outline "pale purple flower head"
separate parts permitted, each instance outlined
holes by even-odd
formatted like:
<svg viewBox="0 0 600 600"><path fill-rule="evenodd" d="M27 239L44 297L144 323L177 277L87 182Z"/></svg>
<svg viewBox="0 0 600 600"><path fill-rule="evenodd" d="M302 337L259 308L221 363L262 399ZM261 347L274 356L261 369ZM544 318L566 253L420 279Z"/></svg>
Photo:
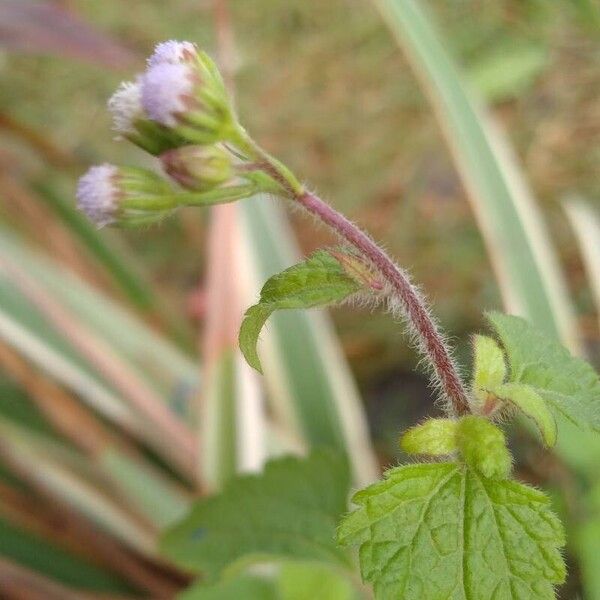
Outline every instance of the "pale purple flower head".
<svg viewBox="0 0 600 600"><path fill-rule="evenodd" d="M116 166L108 164L91 167L86 174L80 178L77 189L77 195L78 207L99 227L114 223L119 201L119 191L117 186L118 170Z"/></svg>
<svg viewBox="0 0 600 600"><path fill-rule="evenodd" d="M154 52L148 60L148 64L149 68L165 63L173 64L177 64L193 60L197 55L197 49L194 43L185 41L181 42L173 40L160 43L155 47Z"/></svg>
<svg viewBox="0 0 600 600"><path fill-rule="evenodd" d="M135 82L122 82L117 90L111 97L108 102L108 108L113 118L113 129L117 132L124 135L136 132L134 124L137 119L144 118L144 112L141 101L141 76L138 76Z"/></svg>
<svg viewBox="0 0 600 600"><path fill-rule="evenodd" d="M177 116L189 110L189 103L193 96L196 75L191 67L183 63L176 64L164 62L148 68L142 79L141 93L142 105L146 113L151 119L168 127L175 127L177 123Z"/></svg>

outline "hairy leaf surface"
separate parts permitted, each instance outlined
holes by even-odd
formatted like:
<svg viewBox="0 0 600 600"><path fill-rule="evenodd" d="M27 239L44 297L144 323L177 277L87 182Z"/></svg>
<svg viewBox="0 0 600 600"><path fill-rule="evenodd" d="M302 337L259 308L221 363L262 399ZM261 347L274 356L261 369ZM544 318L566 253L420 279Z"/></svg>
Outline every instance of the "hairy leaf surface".
<svg viewBox="0 0 600 600"><path fill-rule="evenodd" d="M326 250L318 250L306 260L293 266L270 278L261 290L259 303L249 308L242 323L239 336L240 348L248 363L254 368L261 372L261 366L256 347L260 331L269 317L274 311L282 309L294 309L324 306L342 301L359 290L361 285L358 280L350 275L339 260Z"/></svg>
<svg viewBox="0 0 600 600"><path fill-rule="evenodd" d="M376 598L383 600L535 600L551 600L555 598L554 585L564 581L565 567L559 549L564 543L564 534L559 519L549 510L549 500L543 493L514 481L488 479L466 466L453 463L439 463L397 467L387 472L385 479L357 493L353 499L359 508L344 518L338 531L338 541L344 545L360 545L359 555L363 579L374 584Z"/></svg>
<svg viewBox="0 0 600 600"><path fill-rule="evenodd" d="M600 378L594 369L583 360L573 357L558 342L535 328L522 318L498 313L489 313L487 317L496 331L506 352L510 368L509 382L528 385L555 411L582 428L600 431Z"/></svg>
<svg viewBox="0 0 600 600"><path fill-rule="evenodd" d="M325 452L315 452L307 459L288 457L269 462L261 475L241 476L231 481L219 495L198 500L189 515L167 532L162 541L162 549L167 556L180 566L201 573L210 580L216 579L228 565L242 558L247 559L254 557L309 559L347 565L348 557L335 543L335 529L339 516L346 510L349 485L349 474L346 462L336 455Z"/></svg>

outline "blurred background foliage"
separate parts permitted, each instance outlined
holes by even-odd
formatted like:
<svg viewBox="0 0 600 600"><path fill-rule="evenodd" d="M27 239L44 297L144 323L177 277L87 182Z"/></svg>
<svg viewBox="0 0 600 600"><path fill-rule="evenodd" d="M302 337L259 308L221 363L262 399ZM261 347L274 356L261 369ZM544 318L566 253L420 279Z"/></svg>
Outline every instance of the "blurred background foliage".
<svg viewBox="0 0 600 600"><path fill-rule="evenodd" d="M499 298L479 234L437 126L407 64L370 4L358 1L232 3L236 25L238 105L244 122L263 143L338 207L362 223L409 267L428 293L447 327L458 335L480 325L481 307L495 305ZM472 81L492 104L513 142L559 247L590 342L596 337L592 300L585 282L576 247L559 204L564 195L576 192L590 199L599 197L598 90L598 31L583 2L434 2L450 51L463 62ZM28 127L59 149L59 158L83 164L105 159L140 163L141 156L126 145L114 145L104 101L124 75L132 75L156 40L170 37L190 38L209 48L215 47L209 2L162 2L130 1L125 12L121 2L82 2L60 2L123 41L139 57L119 73L50 56L3 55L3 114ZM200 226L185 215L156 232L117 234L128 242L162 291L183 306L182 292L195 285L202 265L197 253ZM394 369L402 358L395 335L390 336L385 317L364 318L343 314L339 317L353 364L366 377ZM7 136L3 149L9 172L39 183L50 177L65 197L71 197L77 165L64 178L11 136ZM305 223L297 223L303 248L309 250L322 243Z"/></svg>
<svg viewBox="0 0 600 600"><path fill-rule="evenodd" d="M409 64L372 4L363 0L230 0L235 36L236 97L242 121L262 144L377 239L414 274L467 364L470 333L483 327L482 310L501 306L501 297L480 232L438 125ZM111 51L103 54L88 36L88 54L69 51L71 37L50 48L23 15L16 28L29 41L17 49L0 26L0 40L6 47L0 54L0 208L2 255L8 257L13 233L130 311L170 342L153 361L145 328L135 349L101 321L95 324L155 392L168 397L170 412L188 420L190 398L197 384L195 369L197 338L205 326L206 302L208 212L183 211L156 230L97 232L73 210L75 180L89 164L106 161L140 164L146 160L135 148L114 142L105 102L120 81L134 76L157 40L190 39L213 52L217 46L212 0L57 0L49 4L93 28ZM597 265L599 248L583 253L562 207L566 198L581 197L591 215L600 211L600 6L593 0L548 1L544 0L435 0L427 3L448 52L459 62L470 85L484 98L508 136L541 209L566 277L584 347L596 366L600 360L599 320L585 256ZM388 317L345 308L333 312L337 330L366 407L380 463L386 465L397 457L396 441L399 430L432 410L430 393L398 328L391 327ZM112 531L100 540L103 570L68 568L89 527L79 516L66 518L63 505L52 506L73 529L56 533L71 551L59 550L42 572L70 586L94 581L93 589L127 592L132 589L175 590L186 578L158 560L146 535L159 529L161 519L146 526L155 504L132 519L129 509L110 505L110 523L128 522L129 538L115 542ZM71 383L40 375L18 356L3 337L0 431L34 451L51 458L57 422L47 398L62 399L67 411L80 405L60 387ZM573 523L573 544L589 551L570 555L572 566L565 599L584 593L578 572L582 562L591 574L599 572L589 549L598 548L599 517L586 519L599 511L597 461L584 470L594 490L579 503L577 474L519 430L515 432L521 477L556 490L557 501ZM147 459L131 448L130 438L142 439L153 470L172 460L179 473L166 487L176 489L162 514L166 522L189 501L181 481L190 471L180 456L165 456L156 435L138 433L126 409L116 419L127 435L113 437L114 412L93 421L99 445L91 450L94 460L126 480L132 463ZM26 536L9 545L17 524L33 516L15 516L28 491L8 470L0 520L0 552L33 569L40 568L38 545ZM303 253L329 242L327 234L296 213L290 216ZM114 382L115 371L90 369L81 367L95 382L95 399L127 393ZM32 321L30 306L8 281L3 283L1 307ZM62 296L63 314L51 311L30 326L39 333L48 319L63 323L86 306ZM118 547L127 568L116 577L111 548ZM39 284L45 278L28 266L22 253L12 257ZM0 25L19 1L0 0ZM600 594L600 582L592 575L585 580ZM54 293L69 285L68 279L54 281ZM167 574L156 582L152 573L161 566ZM56 464L61 466L65 448L56 449ZM71 491L86 497L78 482ZM45 524L28 529L48 533ZM87 322L95 310L89 300ZM71 356L77 364L82 346ZM72 296L87 299L82 290Z"/></svg>

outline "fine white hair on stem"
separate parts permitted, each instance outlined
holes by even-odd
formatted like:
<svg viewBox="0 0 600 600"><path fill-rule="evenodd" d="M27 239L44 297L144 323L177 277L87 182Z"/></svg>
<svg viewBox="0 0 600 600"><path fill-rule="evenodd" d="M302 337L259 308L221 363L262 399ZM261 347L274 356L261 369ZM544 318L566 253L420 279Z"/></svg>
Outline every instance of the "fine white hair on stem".
<svg viewBox="0 0 600 600"><path fill-rule="evenodd" d="M113 119L113 130L123 135L130 134L135 132L135 121L144 117L144 112L141 100L141 78L139 75L135 81L122 82L115 92L108 101L107 105Z"/></svg>
<svg viewBox="0 0 600 600"><path fill-rule="evenodd" d="M114 222L119 200L119 192L117 183L118 173L118 168L110 164L103 164L90 168L79 180L77 188L77 194L78 208L88 216L99 228Z"/></svg>
<svg viewBox="0 0 600 600"><path fill-rule="evenodd" d="M355 248L381 276L386 284L386 301L388 310L397 318L406 323L411 344L419 351L431 375L431 382L434 389L439 390L440 400L444 401L447 412L452 416L470 413L469 396L463 385L461 375L448 345L418 288L411 283L409 275L400 267L375 243L371 237L317 196L305 191L298 193L290 189L290 193L293 199L320 222L329 226L341 240Z"/></svg>

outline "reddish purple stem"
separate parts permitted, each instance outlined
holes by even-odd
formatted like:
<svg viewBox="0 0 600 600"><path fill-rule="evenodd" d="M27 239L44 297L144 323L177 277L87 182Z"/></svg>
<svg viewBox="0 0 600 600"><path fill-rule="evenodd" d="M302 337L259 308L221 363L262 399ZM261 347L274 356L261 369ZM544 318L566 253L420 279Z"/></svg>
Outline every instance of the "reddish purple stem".
<svg viewBox="0 0 600 600"><path fill-rule="evenodd" d="M369 259L386 280L401 302L407 317L419 338L423 350L433 367L443 390L451 402L455 413L460 416L470 412L467 394L452 358L435 323L430 316L422 300L408 278L380 248L362 231L341 214L310 191L302 194L294 194L294 199L309 212L331 227L340 236L355 247L363 255Z"/></svg>

